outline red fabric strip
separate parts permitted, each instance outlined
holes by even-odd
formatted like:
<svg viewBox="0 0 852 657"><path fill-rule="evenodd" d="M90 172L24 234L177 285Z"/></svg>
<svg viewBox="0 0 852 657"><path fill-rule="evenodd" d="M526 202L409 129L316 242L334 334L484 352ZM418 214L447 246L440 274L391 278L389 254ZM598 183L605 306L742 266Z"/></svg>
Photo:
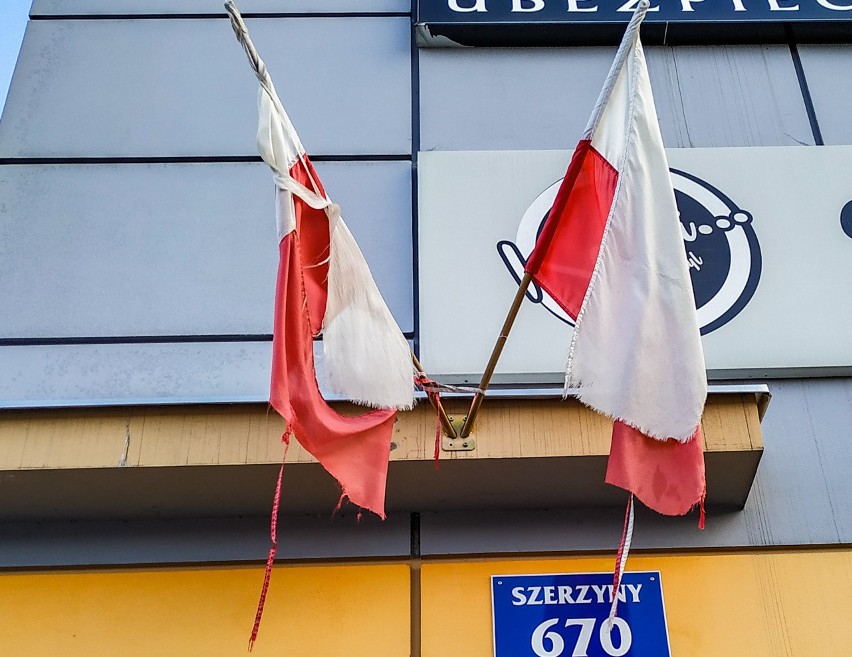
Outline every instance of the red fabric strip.
<svg viewBox="0 0 852 657"><path fill-rule="evenodd" d="M277 538L277 525L280 502L284 467L289 444L290 429L288 427L282 436L282 441L286 445L276 484L273 500L270 525L270 532L271 544L266 563L265 572L255 618L248 645L249 652L251 652L259 631L271 577L272 568L276 556L278 543Z"/></svg>
<svg viewBox="0 0 852 657"><path fill-rule="evenodd" d="M300 444L320 462L339 482L345 495L355 504L372 511L384 519L384 500L391 438L396 410L375 410L356 417L343 416L327 405L318 388L314 367L312 331L306 309L300 251L300 236L298 230L281 240L274 326L272 374L270 404L287 422Z"/></svg>
<svg viewBox="0 0 852 657"><path fill-rule="evenodd" d="M606 482L634 493L646 506L664 515L684 515L703 500L706 488L703 443L700 425L692 436L685 444L673 439L662 441L650 437L622 422L616 420L613 424L612 441L606 477Z"/></svg>
<svg viewBox="0 0 852 657"><path fill-rule="evenodd" d="M440 447L442 431L440 409L442 405L438 384L424 375L419 375L415 377L415 382L418 387L425 392L433 405L434 405L436 417L436 429L433 458L436 472L439 468Z"/></svg>
<svg viewBox="0 0 852 657"><path fill-rule="evenodd" d="M384 502L391 436L396 410L376 410L357 417L342 416L326 404L319 390L314 367L312 315L321 319L325 304L325 283L313 275L320 267L304 268L300 227L321 223L329 224L325 214L320 217L305 211L301 201L295 198L297 229L284 237L279 244L279 263L274 320L270 405L283 417L287 426L285 443L291 431L300 443L341 485L342 497L348 497L352 503L369 510L384 518ZM261 594L249 644L250 650L257 637L277 548L277 521L282 476L280 472L274 499L271 526L272 545L269 551ZM309 228L304 231L312 237L311 264L322 250L315 232ZM309 278L313 280L314 294L309 293Z"/></svg>
<svg viewBox="0 0 852 657"><path fill-rule="evenodd" d="M603 156L592 147L590 140L581 140L577 147L544 226L524 270L576 321L594 269L614 195L618 177L617 171Z"/></svg>
<svg viewBox="0 0 852 657"><path fill-rule="evenodd" d="M321 331L325 313L327 294L327 281L329 268L330 244L329 222L325 211L312 208L299 199L294 197L293 201L297 230L300 242L301 269L312 335L317 336ZM325 195L321 182L308 157L304 156L302 160L296 162L290 170L290 175L298 182L321 195ZM318 189L314 191L314 182Z"/></svg>
<svg viewBox="0 0 852 657"><path fill-rule="evenodd" d="M392 410L375 410L356 417L342 416L326 404L319 390L314 367L313 338L320 329L324 317L327 294L328 259L330 251L329 221L324 211L312 209L297 197L292 196L297 229L285 236L279 244L279 263L274 321L273 354L270 403L283 417L301 445L319 461L340 483L343 494L355 504L372 511L384 519L384 501L391 436L396 411ZM322 193L320 180L306 156L293 166L290 173L299 182Z"/></svg>

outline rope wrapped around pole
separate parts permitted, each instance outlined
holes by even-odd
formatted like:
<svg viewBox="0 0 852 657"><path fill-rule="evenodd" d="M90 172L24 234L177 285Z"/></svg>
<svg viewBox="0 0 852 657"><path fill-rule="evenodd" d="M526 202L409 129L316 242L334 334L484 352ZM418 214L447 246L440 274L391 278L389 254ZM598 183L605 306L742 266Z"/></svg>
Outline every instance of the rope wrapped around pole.
<svg viewBox="0 0 852 657"><path fill-rule="evenodd" d="M238 41L243 48L255 73L260 84L273 100L279 110L283 113L283 107L280 102L269 74L252 41L242 17L234 2L230 0L224 5L229 15L231 26Z"/></svg>

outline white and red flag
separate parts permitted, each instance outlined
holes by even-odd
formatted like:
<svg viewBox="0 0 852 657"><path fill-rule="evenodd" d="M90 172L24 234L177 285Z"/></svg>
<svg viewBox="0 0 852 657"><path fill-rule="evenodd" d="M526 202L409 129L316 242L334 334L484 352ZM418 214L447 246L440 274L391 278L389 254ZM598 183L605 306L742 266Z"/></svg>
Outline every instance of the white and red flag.
<svg viewBox="0 0 852 657"><path fill-rule="evenodd" d="M275 304L270 402L299 441L340 483L343 494L353 503L384 517L384 497L391 436L396 410L413 407L413 368L409 346L383 301L360 251L342 218L338 206L330 201L288 118L276 97L260 88L258 145L262 158L272 167L276 184L276 208L280 257ZM313 338L322 333L325 370L333 389L355 401L378 409L356 417L342 416L325 402L318 388L314 367Z"/></svg>
<svg viewBox="0 0 852 657"><path fill-rule="evenodd" d="M391 439L396 410L413 408L414 370L409 346L383 300L361 252L340 214L340 209L326 193L277 94L270 77L249 36L247 29L233 1L226 4L231 24L260 82L257 145L262 158L272 169L275 185L279 262L275 300L270 404L287 423L283 438L288 445L291 434L340 483L341 497L384 518L385 491ZM359 416L343 416L328 405L321 394L316 377L313 348L314 339L322 333L325 372L332 387L347 398L375 409ZM277 547L277 523L283 471L283 461L275 489L271 522L271 542L262 589L249 644L250 650L257 636Z"/></svg>
<svg viewBox="0 0 852 657"><path fill-rule="evenodd" d="M606 482L629 490L651 508L666 515L682 515L701 502L706 491L700 422L707 391L705 367L692 289L669 170L656 115L645 58L638 29L649 3L642 2L629 24L599 98L525 270L575 321L565 381L583 403L615 420Z"/></svg>

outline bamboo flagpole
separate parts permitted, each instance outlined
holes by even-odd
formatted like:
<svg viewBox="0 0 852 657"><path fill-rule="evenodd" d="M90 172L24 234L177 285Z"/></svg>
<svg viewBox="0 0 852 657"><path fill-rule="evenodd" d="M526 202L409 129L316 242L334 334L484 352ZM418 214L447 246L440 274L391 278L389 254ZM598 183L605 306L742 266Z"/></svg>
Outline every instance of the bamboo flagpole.
<svg viewBox="0 0 852 657"><path fill-rule="evenodd" d="M474 396L460 433L461 438L468 437L473 427L477 415L483 401L499 359L529 286L532 281L531 273L525 273L503 325L480 382L479 387Z"/></svg>

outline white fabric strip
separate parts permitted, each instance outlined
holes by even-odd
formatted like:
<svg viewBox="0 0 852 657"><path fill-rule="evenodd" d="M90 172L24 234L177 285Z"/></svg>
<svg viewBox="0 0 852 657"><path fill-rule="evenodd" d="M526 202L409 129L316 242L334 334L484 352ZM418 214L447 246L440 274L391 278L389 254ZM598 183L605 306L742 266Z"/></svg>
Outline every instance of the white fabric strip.
<svg viewBox="0 0 852 657"><path fill-rule="evenodd" d="M294 164L305 156L305 151L283 107L279 111L280 101L276 103L263 86L259 91L258 102L259 119L257 137L257 144L261 157L272 169L276 187L278 191L276 205L277 232L279 241L287 234L295 229L295 219L290 194L294 194L311 207L317 209L324 209L332 222L339 220L339 208L326 197L305 187L290 175L290 170Z"/></svg>
<svg viewBox="0 0 852 657"><path fill-rule="evenodd" d="M334 390L351 400L368 406L406 410L414 406L413 386L414 370L409 346L388 309L374 281L367 264L355 240L342 218L331 233L327 304L323 327L323 347L325 368L329 383Z"/></svg>
<svg viewBox="0 0 852 657"><path fill-rule="evenodd" d="M278 96L270 76L251 39L242 17L232 1L225 4L235 35L245 52L260 84L258 103L259 115L257 142L260 155L271 168L278 188L296 195L311 207L317 209L325 209L333 223L339 215L339 209L327 198L320 194L318 187L313 180L313 191L294 180L289 172L295 162L305 156L305 150ZM276 204L279 240L296 227L289 200L279 198Z"/></svg>

